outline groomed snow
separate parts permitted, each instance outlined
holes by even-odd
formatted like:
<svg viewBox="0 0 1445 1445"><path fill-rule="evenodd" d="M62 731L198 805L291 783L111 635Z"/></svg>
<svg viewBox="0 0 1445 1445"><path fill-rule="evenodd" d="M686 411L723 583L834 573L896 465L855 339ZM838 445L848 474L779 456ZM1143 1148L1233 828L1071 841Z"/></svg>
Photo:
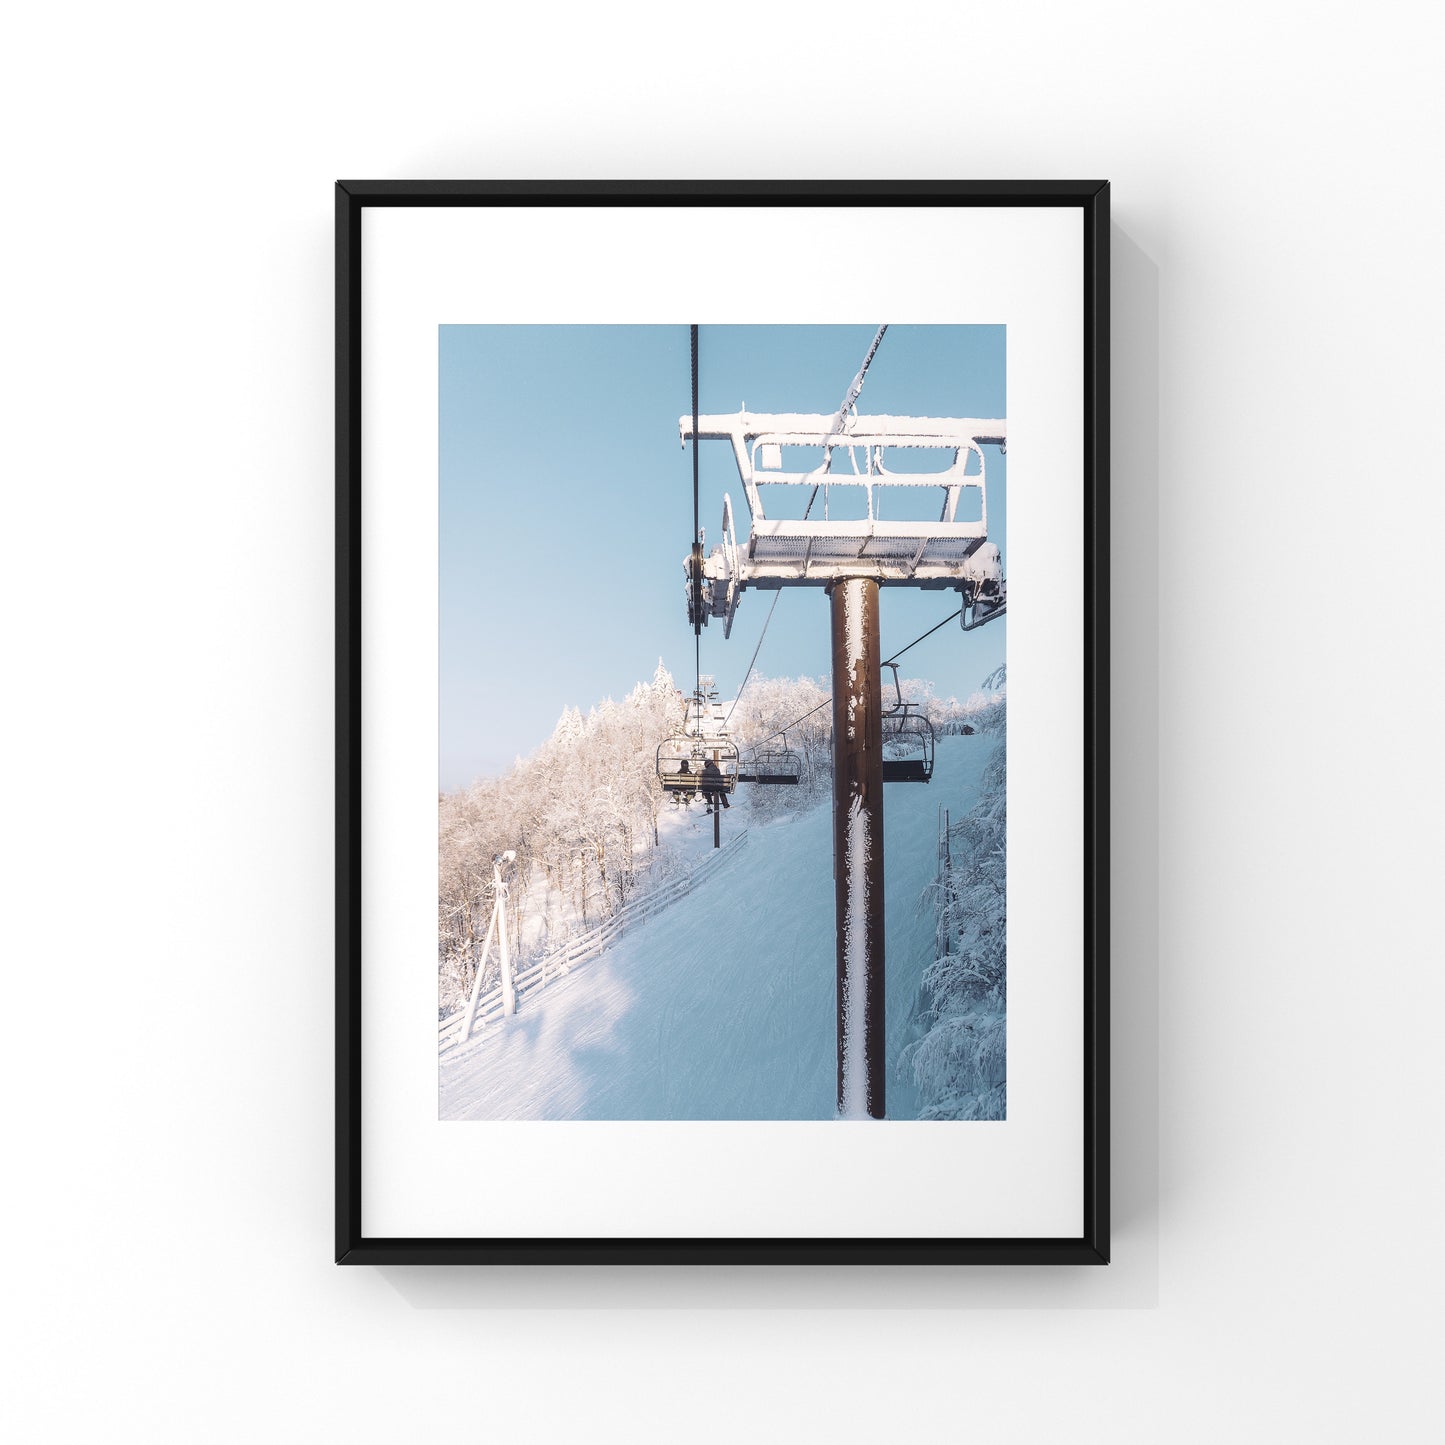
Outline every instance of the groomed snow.
<svg viewBox="0 0 1445 1445"><path fill-rule="evenodd" d="M836 1114L835 951L830 806L826 803L800 815L764 823L748 820L743 786L722 821L724 833L749 826L747 846L682 900L622 937L611 951L529 998L478 1047L440 1067L440 1116L445 1119L828 1119ZM892 1076L892 1064L905 1043L921 974L934 946L934 917L920 897L935 875L939 805L949 807L956 820L978 797L980 775L994 744L990 737L940 738L932 785L889 785L885 809L888 1115L899 1119L917 1116L917 1091ZM711 821L694 806L690 822L699 849L711 843Z"/></svg>

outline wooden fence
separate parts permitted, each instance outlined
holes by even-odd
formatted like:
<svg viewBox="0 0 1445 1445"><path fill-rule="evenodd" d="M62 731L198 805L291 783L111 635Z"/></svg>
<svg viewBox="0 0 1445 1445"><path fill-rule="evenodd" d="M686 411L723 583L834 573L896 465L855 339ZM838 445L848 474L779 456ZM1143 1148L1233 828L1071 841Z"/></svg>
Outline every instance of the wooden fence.
<svg viewBox="0 0 1445 1445"><path fill-rule="evenodd" d="M519 1008L549 982L564 976L583 963L598 956L627 929L651 917L684 896L744 847L747 837L746 828L688 872L673 878L658 888L629 901L597 926L575 937L514 973L513 981ZM471 1036L474 1042L503 1017L500 977L479 998ZM460 1010L439 1022L439 1052L444 1056L465 1042L460 1034L465 1010Z"/></svg>

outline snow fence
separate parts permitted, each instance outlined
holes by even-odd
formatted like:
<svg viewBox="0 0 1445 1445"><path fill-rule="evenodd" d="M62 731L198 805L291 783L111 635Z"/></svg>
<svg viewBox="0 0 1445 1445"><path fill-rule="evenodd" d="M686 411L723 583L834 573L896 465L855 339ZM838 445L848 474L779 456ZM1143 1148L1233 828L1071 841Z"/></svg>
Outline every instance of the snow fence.
<svg viewBox="0 0 1445 1445"><path fill-rule="evenodd" d="M687 873L677 876L659 888L627 903L596 927L570 939L565 944L515 973L513 981L518 1007L552 980L568 975L575 967L600 955L626 929L650 918L689 892L744 847L748 834L745 828ZM444 1057L457 1051L465 1043L476 1044L503 1016L500 978L480 996L470 1039L462 1039L463 1010L450 1015L439 1024L439 1053Z"/></svg>

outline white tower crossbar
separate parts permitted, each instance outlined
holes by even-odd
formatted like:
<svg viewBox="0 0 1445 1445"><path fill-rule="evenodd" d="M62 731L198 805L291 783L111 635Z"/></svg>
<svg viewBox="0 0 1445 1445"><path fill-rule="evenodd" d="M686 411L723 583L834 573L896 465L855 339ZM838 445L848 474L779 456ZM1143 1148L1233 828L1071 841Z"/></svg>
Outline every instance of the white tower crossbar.
<svg viewBox="0 0 1445 1445"><path fill-rule="evenodd" d="M841 578L867 576L883 584L929 588L958 587L967 561L987 539L987 502L983 446L1006 444L1005 420L887 416L845 416L810 414L752 414L744 410L732 415L700 416L697 438L730 440L751 515L751 533L742 549L727 534L704 568L711 584L733 582L731 606L736 607L736 592L748 586L828 585ZM809 486L823 491L822 517L793 520L767 517L760 489L767 486ZM894 489L938 488L941 498L937 520L891 520L880 515L882 494ZM889 470L888 454L896 450L925 448L953 452L950 464L929 472ZM863 488L866 504L864 517L841 521L828 516L828 492L839 487ZM785 470L784 449L798 447L822 449L823 461L811 470ZM979 491L979 519L958 521L959 501L965 489ZM679 420L679 436L684 443L693 436L691 416ZM849 458L851 470L834 469L835 453Z"/></svg>

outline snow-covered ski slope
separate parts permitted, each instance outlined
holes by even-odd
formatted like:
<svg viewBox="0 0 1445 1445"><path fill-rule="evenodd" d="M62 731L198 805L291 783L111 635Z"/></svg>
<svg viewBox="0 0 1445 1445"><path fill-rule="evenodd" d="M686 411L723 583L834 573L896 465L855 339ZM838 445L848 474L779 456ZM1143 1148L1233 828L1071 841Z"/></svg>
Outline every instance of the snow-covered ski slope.
<svg viewBox="0 0 1445 1445"><path fill-rule="evenodd" d="M748 845L672 906L625 935L607 953L523 1001L516 1016L488 1027L486 1038L456 1058L440 1062L440 1116L444 1119L826 1119L835 1112L836 1046L832 809L825 803L799 815L762 823L736 807L724 816L723 827L749 827ZM934 915L920 897L936 873L939 805L950 808L954 821L977 800L980 775L995 742L989 737L940 738L932 784L890 784L885 791L888 1115L899 1119L917 1117L917 1091L892 1073L893 1062L910 1037L909 1020L934 941ZM711 832L711 821L695 808L696 827Z"/></svg>

